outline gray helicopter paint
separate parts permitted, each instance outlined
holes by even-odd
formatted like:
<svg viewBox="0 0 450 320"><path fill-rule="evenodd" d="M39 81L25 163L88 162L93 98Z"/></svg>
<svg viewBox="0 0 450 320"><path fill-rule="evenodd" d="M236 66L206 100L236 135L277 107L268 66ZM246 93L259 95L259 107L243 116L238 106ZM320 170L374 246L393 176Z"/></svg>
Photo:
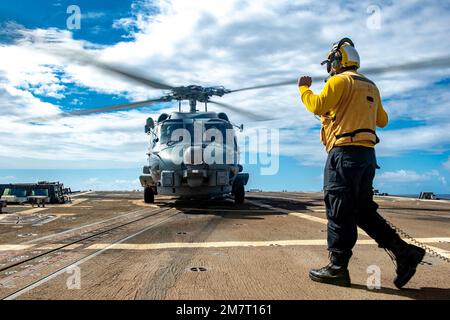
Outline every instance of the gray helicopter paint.
<svg viewBox="0 0 450 320"><path fill-rule="evenodd" d="M149 154L149 165L144 168L144 174L140 176L140 182L143 187L150 187L156 189L158 194L185 197L214 197L226 195L232 192L233 184L236 181L244 185L248 183L249 175L244 173L238 173L243 169L238 163L239 151L235 142L235 138L233 126L230 122L220 118L218 114L214 112L174 112L162 121L158 122L149 134L155 139ZM219 163L207 164L202 161L197 163L173 163L170 159L170 154L174 146L163 146L161 142L161 127L168 124L179 124L183 126L196 124L203 127L205 124L222 125L229 130L233 130L233 142L223 140L224 149L228 152L233 152L233 157L234 161L231 163ZM206 145L213 143L211 142L206 143L202 140L200 144L196 143L192 143L191 147L197 147L205 151ZM191 145L188 142L185 146Z"/></svg>

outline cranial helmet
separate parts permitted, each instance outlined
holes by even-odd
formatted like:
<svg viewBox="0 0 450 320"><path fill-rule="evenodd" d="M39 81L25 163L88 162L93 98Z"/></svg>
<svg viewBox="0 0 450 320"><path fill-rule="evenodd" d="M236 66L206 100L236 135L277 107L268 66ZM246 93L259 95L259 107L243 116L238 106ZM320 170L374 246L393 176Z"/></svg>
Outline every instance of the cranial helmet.
<svg viewBox="0 0 450 320"><path fill-rule="evenodd" d="M330 74L334 74L335 70L342 68L354 67L359 68L360 66L360 58L358 53L354 46L354 44L350 38L344 38L338 42L334 44L331 50L328 55L326 60L321 63L322 65L327 64L327 72Z"/></svg>

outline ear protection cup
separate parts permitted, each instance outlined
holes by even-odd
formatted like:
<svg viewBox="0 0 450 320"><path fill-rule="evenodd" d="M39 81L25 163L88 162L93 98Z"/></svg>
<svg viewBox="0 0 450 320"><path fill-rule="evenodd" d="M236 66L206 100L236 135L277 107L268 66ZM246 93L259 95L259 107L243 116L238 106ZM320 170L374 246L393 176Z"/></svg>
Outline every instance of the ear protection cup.
<svg viewBox="0 0 450 320"><path fill-rule="evenodd" d="M332 49L328 56L328 59L322 62L321 65L327 65L327 71L330 75L333 68L334 69L339 69L342 65L341 66L342 56L340 50L343 45L346 44L350 45L350 46L354 47L354 44L352 40L348 38L344 38L339 41L339 42L334 44Z"/></svg>
<svg viewBox="0 0 450 320"><path fill-rule="evenodd" d="M341 67L341 63L342 57L339 51L335 51L337 52L334 52L332 57L331 60L331 67L335 69L337 69Z"/></svg>

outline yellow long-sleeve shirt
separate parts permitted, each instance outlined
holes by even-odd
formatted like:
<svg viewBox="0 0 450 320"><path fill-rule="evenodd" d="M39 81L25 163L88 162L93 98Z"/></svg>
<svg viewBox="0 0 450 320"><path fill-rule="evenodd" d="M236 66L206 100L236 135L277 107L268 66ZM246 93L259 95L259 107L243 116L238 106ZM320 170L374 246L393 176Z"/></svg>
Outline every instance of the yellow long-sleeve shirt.
<svg viewBox="0 0 450 320"><path fill-rule="evenodd" d="M320 116L327 114L333 118L338 111L336 107L338 106L342 96L347 87L346 81L343 77L333 76L326 83L320 94L314 94L310 88L306 86L300 86L299 88L301 99L308 111ZM382 105L380 96L377 97L378 103L377 110L376 123L377 127L384 128L388 123L388 116ZM373 147L373 144L362 142L351 142L344 145L360 145L369 147ZM353 74L361 76L360 74L355 73Z"/></svg>

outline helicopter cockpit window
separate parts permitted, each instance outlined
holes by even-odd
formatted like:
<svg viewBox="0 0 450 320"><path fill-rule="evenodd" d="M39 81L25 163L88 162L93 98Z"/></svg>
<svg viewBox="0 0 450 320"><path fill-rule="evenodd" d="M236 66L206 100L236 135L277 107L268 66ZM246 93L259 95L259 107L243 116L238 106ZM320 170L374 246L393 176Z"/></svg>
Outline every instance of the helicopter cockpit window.
<svg viewBox="0 0 450 320"><path fill-rule="evenodd" d="M215 142L222 141L223 143L227 143L228 138L232 139L234 138L234 134L232 126L230 124L219 122L215 123L205 123L205 127L204 130L208 133L204 135L204 138L205 142L212 142L217 141ZM231 136L230 137L227 135L231 134ZM221 135L218 138L217 135Z"/></svg>
<svg viewBox="0 0 450 320"><path fill-rule="evenodd" d="M178 129L183 129L188 130L191 135L191 140L192 138L193 128L192 124L180 123L171 123L167 124L164 124L161 126L160 141L161 144L166 144L171 143L178 142L182 140L182 138L179 134L178 136L175 131Z"/></svg>
<svg viewBox="0 0 450 320"><path fill-rule="evenodd" d="M166 123L161 126L160 131L160 137L159 142L162 144L176 144L177 142L184 141L184 134L189 134L193 144L195 139L203 139L196 142L214 142L227 143L228 140L234 139L234 134L233 127L229 123L219 122L208 122L199 125L202 130L199 132L198 137L194 137L194 123L183 123ZM178 129L188 130L183 133L183 131L177 132ZM203 131L203 136L201 133Z"/></svg>

